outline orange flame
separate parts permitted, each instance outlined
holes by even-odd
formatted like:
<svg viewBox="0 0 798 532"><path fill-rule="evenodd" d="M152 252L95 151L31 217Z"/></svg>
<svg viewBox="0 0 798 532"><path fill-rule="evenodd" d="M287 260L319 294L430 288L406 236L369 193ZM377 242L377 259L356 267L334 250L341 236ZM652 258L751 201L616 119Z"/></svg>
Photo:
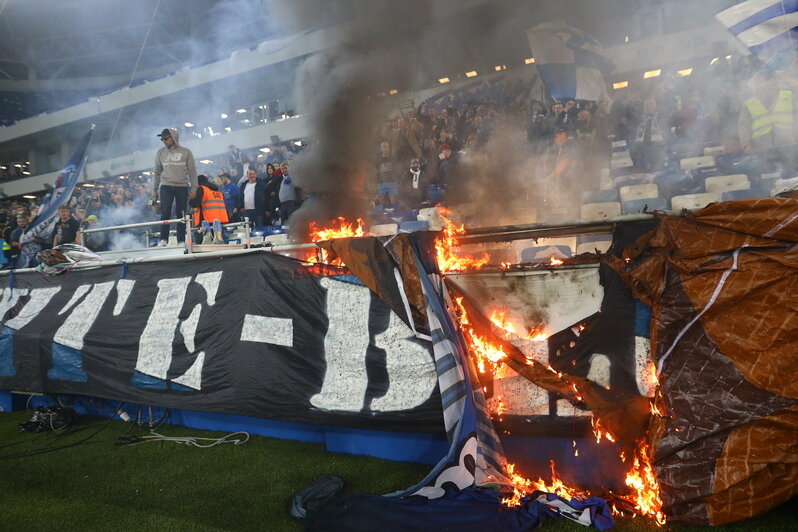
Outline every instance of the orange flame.
<svg viewBox="0 0 798 532"><path fill-rule="evenodd" d="M580 499L585 497L585 493L573 488L566 486L558 476L555 469L555 461L550 459L551 479L551 484L547 483L540 477L537 482L531 483L534 489L555 494L568 500L573 499Z"/></svg>
<svg viewBox="0 0 798 532"><path fill-rule="evenodd" d="M515 464L508 463L505 469L513 490L513 495L508 498L503 498L501 502L508 507L515 507L520 505L521 499L533 490L531 481L516 473L515 472Z"/></svg>
<svg viewBox="0 0 798 532"><path fill-rule="evenodd" d="M335 220L330 222L330 227L319 228L315 222L311 222L309 226L311 241L316 242L327 240L350 237L361 237L365 235L363 219L359 218L353 223L349 222L343 217L339 217Z"/></svg>
<svg viewBox="0 0 798 532"><path fill-rule="evenodd" d="M488 319L490 320L493 325L506 332L524 339L534 341L542 341L548 339L548 334L539 328L534 329L525 335L518 331L515 324L508 319L506 309L493 309Z"/></svg>
<svg viewBox="0 0 798 532"><path fill-rule="evenodd" d="M568 487L558 476L555 469L555 461L550 459L551 479L550 483L541 478L536 481L531 481L520 475L515 472L515 464L510 463L506 465L506 472L511 484L514 493L511 497L502 499L502 503L508 507L519 506L521 499L530 493L536 490L555 494L567 500L576 499L582 499L586 497L586 493L576 489Z"/></svg>
<svg viewBox="0 0 798 532"><path fill-rule="evenodd" d="M563 260L557 258L556 256L552 255L551 259L550 260L549 265L554 266L558 266L563 264Z"/></svg>
<svg viewBox="0 0 798 532"><path fill-rule="evenodd" d="M441 272L456 272L460 271L480 269L488 263L489 259L489 255L485 253L479 258L475 258L466 254L462 254L455 250L459 241L456 237L465 233L464 225L457 226L447 217L452 211L440 206L436 206L437 213L444 223L443 236L435 239L436 261Z"/></svg>
<svg viewBox="0 0 798 532"><path fill-rule="evenodd" d="M463 297L456 297L455 302L458 308L458 319L463 336L469 348L469 351L474 358L479 372L485 374L488 370L494 375L498 370L499 364L508 356L501 347L493 345L486 339L475 332L469 321L466 310L462 303Z"/></svg>
<svg viewBox="0 0 798 532"><path fill-rule="evenodd" d="M667 522L663 511L659 485L650 458L650 451L647 441L640 441L635 452L632 467L626 477L625 484L632 489L635 509L640 514L654 519L659 526L663 525Z"/></svg>
<svg viewBox="0 0 798 532"><path fill-rule="evenodd" d="M495 414L501 421L501 416L507 411L507 407L502 398L497 396L495 402L495 406L492 406L491 413Z"/></svg>
<svg viewBox="0 0 798 532"><path fill-rule="evenodd" d="M361 237L365 236L364 225L363 219L359 218L353 223L348 221L343 217L339 217L335 220L331 221L329 226L320 228L315 222L311 222L309 226L310 236L312 242L318 242L328 240L351 237ZM305 260L309 262L319 262L329 263L329 258L326 250L320 249L309 251Z"/></svg>
<svg viewBox="0 0 798 532"><path fill-rule="evenodd" d="M609 441L614 443L616 441L612 434L608 431L602 429L598 421L594 418L591 419L591 424L593 428L593 432L596 438L596 443L600 443L603 436Z"/></svg>

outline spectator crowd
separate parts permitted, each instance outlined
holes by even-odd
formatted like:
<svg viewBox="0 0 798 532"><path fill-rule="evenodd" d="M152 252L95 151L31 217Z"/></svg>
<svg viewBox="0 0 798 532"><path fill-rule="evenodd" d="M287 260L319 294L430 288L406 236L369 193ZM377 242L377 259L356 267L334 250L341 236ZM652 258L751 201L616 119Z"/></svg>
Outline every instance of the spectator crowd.
<svg viewBox="0 0 798 532"><path fill-rule="evenodd" d="M650 175L674 170L682 158L702 155L706 146L723 146L723 154L717 156L717 166L728 173L746 173L753 181L766 172L779 172L782 177L795 177L796 165L795 135L782 134L783 140L766 145L752 119L759 108L772 109L775 101L785 101L789 92L791 112L798 109L792 100L796 82L762 69L753 60L744 57L736 60L719 59L708 70L684 76L667 76L613 92L614 103L570 100L556 101L532 98L528 90L484 98L464 90L424 101L414 108L406 109L373 128L373 152L364 156L374 161L368 192L374 200L375 212L411 211L441 203L473 201L460 186L474 170L475 161L490 161L497 153L491 138L509 133L524 146L512 156L532 161L528 184L551 212L576 208L582 191L597 190L617 172L611 163L613 142L624 144L632 161L626 172ZM256 226L285 225L307 195L293 180L291 169L294 158L308 147L304 142L291 142L245 152L232 145L225 154L215 157L216 173L207 177L209 186L222 193L229 221L239 221L246 217ZM70 217L82 226L123 224L156 218L148 201L152 194L152 180L143 174L79 187L68 203ZM17 201L0 203L0 224L4 224L5 255L11 265L21 253L17 236L35 214L36 204ZM86 244L99 251L108 247L108 239L98 232ZM789 132L795 132L794 122L789 122ZM53 245L55 236L41 246ZM766 102L757 107L755 98Z"/></svg>

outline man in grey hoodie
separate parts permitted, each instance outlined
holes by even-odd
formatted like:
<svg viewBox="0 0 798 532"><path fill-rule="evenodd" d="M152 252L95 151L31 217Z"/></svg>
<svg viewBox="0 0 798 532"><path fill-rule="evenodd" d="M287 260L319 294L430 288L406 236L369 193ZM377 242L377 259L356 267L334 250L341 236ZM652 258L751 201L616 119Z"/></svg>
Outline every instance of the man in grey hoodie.
<svg viewBox="0 0 798 532"><path fill-rule="evenodd" d="M179 145L179 132L175 129L166 128L158 135L164 144L156 154L154 169L153 199L157 201L160 195L161 209L161 220L167 220L171 218L173 206L176 212L176 217L181 218L185 215L188 199L194 199L198 185L196 167L192 152L188 149ZM165 223L161 228L159 247L167 244L170 227ZM182 244L185 240L185 226L182 222L177 227L177 241Z"/></svg>

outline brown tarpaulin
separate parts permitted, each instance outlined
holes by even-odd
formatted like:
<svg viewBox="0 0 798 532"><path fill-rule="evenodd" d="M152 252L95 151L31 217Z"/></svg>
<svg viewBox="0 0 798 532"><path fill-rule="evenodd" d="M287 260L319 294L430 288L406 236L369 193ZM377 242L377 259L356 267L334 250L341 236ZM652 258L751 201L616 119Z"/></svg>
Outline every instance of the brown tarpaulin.
<svg viewBox="0 0 798 532"><path fill-rule="evenodd" d="M610 259L611 266L633 287L636 295L653 308L651 347L661 368L660 383L667 414L655 431L655 463L669 522L718 525L758 515L798 493L798 345L798 200L775 198L760 199L713 204L696 213L679 216L661 216L659 227L640 238L627 254L627 260Z"/></svg>

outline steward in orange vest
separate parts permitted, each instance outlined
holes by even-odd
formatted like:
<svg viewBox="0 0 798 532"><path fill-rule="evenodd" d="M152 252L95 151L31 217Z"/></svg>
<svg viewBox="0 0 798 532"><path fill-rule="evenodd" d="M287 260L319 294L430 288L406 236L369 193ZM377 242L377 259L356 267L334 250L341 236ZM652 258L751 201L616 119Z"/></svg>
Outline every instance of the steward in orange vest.
<svg viewBox="0 0 798 532"><path fill-rule="evenodd" d="M199 226L203 220L212 223L217 220L223 223L228 223L229 219L225 205L223 194L219 191L217 186L211 183L206 176L198 176L198 186L195 198L191 200L191 204L194 208L192 212L193 226Z"/></svg>

